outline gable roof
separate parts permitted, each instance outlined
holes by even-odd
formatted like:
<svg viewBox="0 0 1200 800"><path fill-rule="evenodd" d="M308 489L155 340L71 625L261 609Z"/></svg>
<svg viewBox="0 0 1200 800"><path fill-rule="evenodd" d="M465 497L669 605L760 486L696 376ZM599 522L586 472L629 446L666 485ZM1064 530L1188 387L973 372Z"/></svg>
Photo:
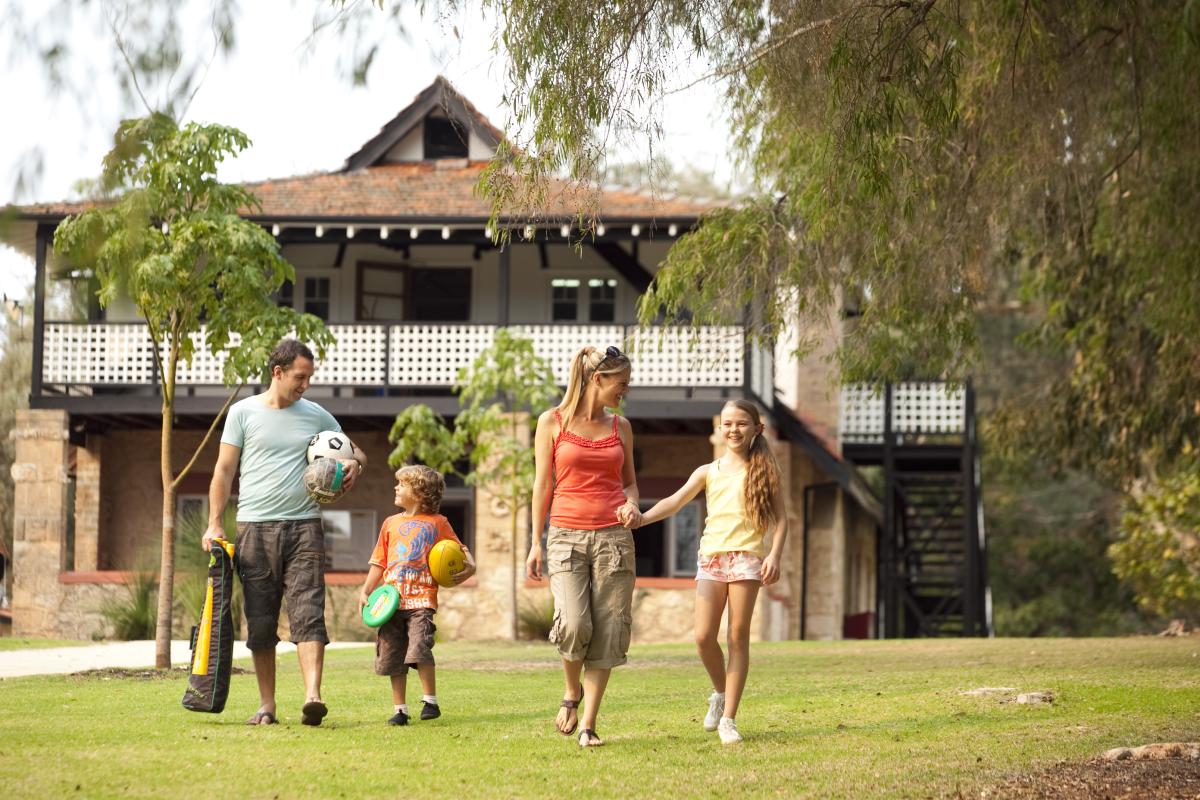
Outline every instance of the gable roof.
<svg viewBox="0 0 1200 800"><path fill-rule="evenodd" d="M452 118L468 127L493 150L504 138L504 134L480 112L444 77L440 75L429 86L416 95L413 101L390 121L381 128L380 132L347 159L341 171L348 172L377 165L387 152L414 129L433 110L441 108Z"/></svg>

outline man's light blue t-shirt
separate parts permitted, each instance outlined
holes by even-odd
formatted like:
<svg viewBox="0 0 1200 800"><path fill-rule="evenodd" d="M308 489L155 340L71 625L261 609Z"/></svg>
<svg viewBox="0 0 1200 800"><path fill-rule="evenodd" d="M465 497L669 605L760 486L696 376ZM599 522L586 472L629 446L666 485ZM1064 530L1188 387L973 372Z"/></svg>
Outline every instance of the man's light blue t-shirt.
<svg viewBox="0 0 1200 800"><path fill-rule="evenodd" d="M323 430L342 431L335 418L320 406L303 398L283 409L267 407L261 395L236 402L229 410L221 442L241 448L240 465L240 484L237 514L237 522L260 522L280 520L314 519L320 517L319 506L304 489L302 478L307 463L306 452L310 438Z"/></svg>

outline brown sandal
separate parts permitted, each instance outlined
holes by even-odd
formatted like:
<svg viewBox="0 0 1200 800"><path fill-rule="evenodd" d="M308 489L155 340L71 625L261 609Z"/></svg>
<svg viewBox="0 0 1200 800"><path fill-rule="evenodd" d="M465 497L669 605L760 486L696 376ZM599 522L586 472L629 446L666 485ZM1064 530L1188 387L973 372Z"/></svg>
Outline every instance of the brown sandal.
<svg viewBox="0 0 1200 800"><path fill-rule="evenodd" d="M582 692L578 700L563 699L560 704L560 708L565 708L569 710L575 711L575 720L569 729L563 729L558 726L557 717L555 721L555 727L563 736L572 736L578 728L579 720L578 709L583 699Z"/></svg>

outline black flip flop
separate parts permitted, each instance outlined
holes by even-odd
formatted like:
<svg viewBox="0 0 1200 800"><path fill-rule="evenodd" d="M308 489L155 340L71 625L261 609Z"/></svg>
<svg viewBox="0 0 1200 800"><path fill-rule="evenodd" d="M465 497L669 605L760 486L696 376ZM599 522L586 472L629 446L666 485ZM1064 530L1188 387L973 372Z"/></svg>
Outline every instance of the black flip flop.
<svg viewBox="0 0 1200 800"><path fill-rule="evenodd" d="M582 691L578 700L563 699L560 704L560 707L575 710L576 714L575 724L568 730L558 730L563 736L572 736L578 728L579 722L579 717L578 710L583 698Z"/></svg>
<svg viewBox="0 0 1200 800"><path fill-rule="evenodd" d="M270 725L278 724L278 721L272 713L260 710L245 722L247 726Z"/></svg>
<svg viewBox="0 0 1200 800"><path fill-rule="evenodd" d="M312 726L319 726L323 718L329 713L326 705L320 700L306 702L302 708L302 724Z"/></svg>

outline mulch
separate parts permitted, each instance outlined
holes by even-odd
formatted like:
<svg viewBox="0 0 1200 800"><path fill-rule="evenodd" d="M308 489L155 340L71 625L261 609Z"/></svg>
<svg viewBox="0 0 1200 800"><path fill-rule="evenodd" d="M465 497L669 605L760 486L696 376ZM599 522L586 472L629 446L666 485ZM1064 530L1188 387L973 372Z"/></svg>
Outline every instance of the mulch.
<svg viewBox="0 0 1200 800"><path fill-rule="evenodd" d="M186 676L189 672L189 666L161 670L148 668L141 669L123 668L111 668L95 669L72 673L67 677L82 679L105 680L119 679L150 680L177 677L181 674ZM238 675L251 674L253 672L240 667L233 666L231 674Z"/></svg>
<svg viewBox="0 0 1200 800"><path fill-rule="evenodd" d="M1040 800L1047 798L1066 800L1175 800L1179 798L1200 798L1200 761L1182 758L1143 760L1108 761L1096 759L1081 763L1062 763L1040 772L1014 778L995 786L982 790L978 796L983 800Z"/></svg>

